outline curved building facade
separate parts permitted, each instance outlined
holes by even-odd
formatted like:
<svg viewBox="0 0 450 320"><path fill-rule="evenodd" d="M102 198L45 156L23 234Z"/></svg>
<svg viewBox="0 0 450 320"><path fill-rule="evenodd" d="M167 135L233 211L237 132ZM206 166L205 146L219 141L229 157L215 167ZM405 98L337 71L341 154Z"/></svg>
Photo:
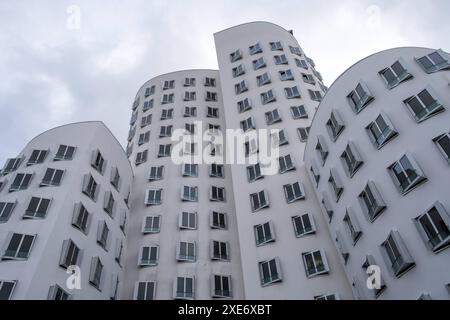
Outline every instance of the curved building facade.
<svg viewBox="0 0 450 320"><path fill-rule="evenodd" d="M0 282L2 299L116 299L122 289L124 277L123 266L126 253L125 234L129 212L126 201L133 177L131 166L121 146L102 122L84 122L66 125L46 131L29 142L17 158L9 159L4 167L0 181L0 241L1 245ZM70 266L79 266L75 270Z"/></svg>
<svg viewBox="0 0 450 320"><path fill-rule="evenodd" d="M322 203L322 208L328 220L331 234L334 239L356 298L365 299L448 299L450 278L448 273L450 233L449 170L450 93L449 88L449 55L441 50L418 48L397 48L377 53L355 64L339 77L328 91L313 120L305 153L305 162L317 196ZM367 286L368 273L372 275Z"/></svg>

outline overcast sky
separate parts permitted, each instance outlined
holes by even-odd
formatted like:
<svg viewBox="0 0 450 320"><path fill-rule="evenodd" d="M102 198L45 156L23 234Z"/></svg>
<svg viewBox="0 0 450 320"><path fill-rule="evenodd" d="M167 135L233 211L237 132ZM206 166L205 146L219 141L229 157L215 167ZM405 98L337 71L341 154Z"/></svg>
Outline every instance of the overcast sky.
<svg viewBox="0 0 450 320"><path fill-rule="evenodd" d="M125 1L107 0L70 1L56 0L0 0L0 120L0 168L7 158L16 156L30 139L41 132L53 127L67 123L88 120L103 120L124 146L127 136L131 105L137 90L147 80L157 75L181 69L200 68L217 68L213 33L237 24L259 20L269 21L294 30L294 34L305 52L315 61L328 86L352 64L370 54L387 48L403 46L423 46L450 50L450 0L310 0L269 0L227 0L223 1L209 0L129 0ZM76 10L80 10L80 25L77 29Z"/></svg>

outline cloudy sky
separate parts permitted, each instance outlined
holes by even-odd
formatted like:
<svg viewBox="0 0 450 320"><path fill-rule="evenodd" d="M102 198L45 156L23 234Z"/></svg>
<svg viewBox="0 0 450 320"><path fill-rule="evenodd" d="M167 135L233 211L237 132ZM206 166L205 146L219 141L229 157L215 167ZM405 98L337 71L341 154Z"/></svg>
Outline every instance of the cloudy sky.
<svg viewBox="0 0 450 320"><path fill-rule="evenodd" d="M450 0L316 0L312 1L296 0L223 0L130 0L126 1L108 0L53 0L0 0L0 120L0 168L7 157L15 157L29 140L44 130L67 123L86 120L103 120L124 145L126 138L131 105L137 90L147 80L159 74L181 69L200 68L217 68L213 33L237 24L258 20L271 21L293 31L301 46L316 62L317 68L324 76L326 84L330 85L338 75L355 62L376 51L399 46L424 46L450 50L450 25L448 17ZM79 11L80 20L75 14Z"/></svg>

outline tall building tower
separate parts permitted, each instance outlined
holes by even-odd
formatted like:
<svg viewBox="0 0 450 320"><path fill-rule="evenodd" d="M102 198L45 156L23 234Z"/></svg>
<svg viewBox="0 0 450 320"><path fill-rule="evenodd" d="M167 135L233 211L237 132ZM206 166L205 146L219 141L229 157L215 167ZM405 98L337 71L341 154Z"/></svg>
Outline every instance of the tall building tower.
<svg viewBox="0 0 450 320"><path fill-rule="evenodd" d="M352 298L350 288L343 278L343 270L326 225L303 163L303 152L312 118L326 90L320 73L316 71L314 61L305 55L292 33L279 26L265 22L254 22L233 27L215 34L215 39L225 114L226 127L246 131L265 129L279 129L278 134L271 136L272 143L279 147L278 170L274 175L262 175L260 163L252 165L231 165L231 171L235 201L245 292L247 299L277 299ZM257 148L249 147L247 153L257 152Z"/></svg>
<svg viewBox="0 0 450 320"><path fill-rule="evenodd" d="M329 218L329 227L344 261L346 274L354 290L355 297L362 299L448 299L450 278L448 270L450 259L450 200L449 196L450 180L449 160L450 156L450 115L448 111L450 104L449 81L450 55L442 51L422 48L400 48L383 51L368 57L355 64L339 77L331 87L321 104L313 121L305 153L305 161L315 185L314 189ZM366 285L367 269L371 266L379 267L368 271L381 275L379 286L368 289Z"/></svg>
<svg viewBox="0 0 450 320"><path fill-rule="evenodd" d="M126 223L129 213L126 201L133 176L130 164L120 144L102 122L84 122L71 124L49 130L32 139L18 156L7 161L0 178L0 299L116 299L124 278L122 265L126 254L125 237ZM73 287L67 287L68 276L75 276L81 280L69 281ZM77 271L69 266L78 266Z"/></svg>

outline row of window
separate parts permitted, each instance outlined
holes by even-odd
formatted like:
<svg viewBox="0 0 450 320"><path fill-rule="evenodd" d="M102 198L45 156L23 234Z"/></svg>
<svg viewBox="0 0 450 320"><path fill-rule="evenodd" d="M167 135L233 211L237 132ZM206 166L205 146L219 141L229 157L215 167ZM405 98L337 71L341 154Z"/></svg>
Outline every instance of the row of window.
<svg viewBox="0 0 450 320"><path fill-rule="evenodd" d="M162 205L163 189L161 188L150 188L152 189L147 189L145 197L145 205L149 206L152 205ZM192 186L183 186L181 190L181 201L198 202L198 187ZM213 202L226 202L225 189L224 187L211 186L209 193L209 200Z"/></svg>
<svg viewBox="0 0 450 320"><path fill-rule="evenodd" d="M167 94L162 94L160 103L163 105L167 104L171 104L175 102L175 93L165 93ZM182 97L182 101L186 102L197 101L197 95L196 91L185 91ZM218 102L218 93L211 91L206 91L204 98L204 102ZM154 99L150 99L145 101L143 105L143 110L144 112L154 107ZM138 107L140 103L140 99L138 98L133 105L133 111L135 112Z"/></svg>
<svg viewBox="0 0 450 320"><path fill-rule="evenodd" d="M198 80L194 77L185 77L183 84L183 87L195 87ZM205 77L203 83L204 87L216 87L216 79L214 78L209 77ZM175 87L175 80L165 80L162 85L162 89L165 90L174 89ZM156 88L155 84L154 86L147 87L145 91L145 97L147 97L155 94Z"/></svg>
<svg viewBox="0 0 450 320"><path fill-rule="evenodd" d="M148 179L150 182L164 180L164 166L151 166L149 172ZM182 177L198 177L199 171L199 164L182 164ZM224 173L224 165L220 164L210 164L208 171L210 177L219 178L224 178L225 174Z"/></svg>

